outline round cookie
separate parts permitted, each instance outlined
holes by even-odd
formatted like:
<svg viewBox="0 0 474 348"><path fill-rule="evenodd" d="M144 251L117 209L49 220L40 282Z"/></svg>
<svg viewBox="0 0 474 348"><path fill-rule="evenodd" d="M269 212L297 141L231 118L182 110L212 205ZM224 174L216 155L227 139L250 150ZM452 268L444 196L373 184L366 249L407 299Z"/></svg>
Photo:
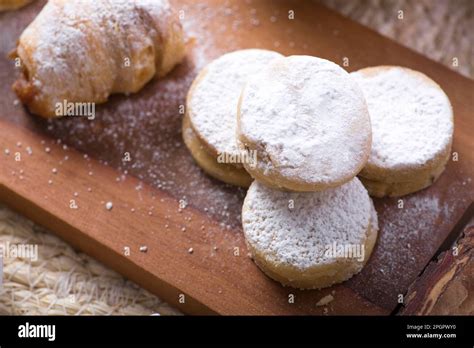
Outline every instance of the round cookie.
<svg viewBox="0 0 474 348"><path fill-rule="evenodd" d="M242 166L242 162L249 162L249 165L253 165L252 157L246 157L236 146L236 123L237 103L243 86L248 77L256 73L276 58L283 56L273 51L258 49L246 49L232 52L223 55L210 63L198 74L189 91L186 102L186 112L190 126L198 140L201 148L207 155L207 160L203 162L201 153L200 159L196 158L197 153L196 149L190 149L198 164L202 166L204 170L213 176L228 183L248 187L252 179Z"/></svg>
<svg viewBox="0 0 474 348"><path fill-rule="evenodd" d="M366 188L371 196L378 197L383 197L387 196L394 197L400 197L423 189L429 186L437 180L444 170L450 154L448 152L445 161L439 161L439 165L427 174L425 175L418 175L416 179L412 181L402 182L386 182L368 179L359 175L360 180Z"/></svg>
<svg viewBox="0 0 474 348"><path fill-rule="evenodd" d="M450 101L439 85L422 73L407 68L394 66L380 66L366 68L350 74L363 90L368 105L372 126L372 149L368 162L360 174L360 178L372 196L380 197L387 196L400 196L415 192L429 186L441 175L450 157L453 133L453 113Z"/></svg>
<svg viewBox="0 0 474 348"><path fill-rule="evenodd" d="M365 165L369 155L371 143L371 128L369 115L363 93L347 72L333 62L311 56L291 56L276 59L260 72L249 79L243 90L239 101L237 126L238 144L241 150L250 153L256 152L257 162L252 168L244 163L244 166L253 177L270 186L295 191L319 191L338 186L351 180Z"/></svg>
<svg viewBox="0 0 474 348"><path fill-rule="evenodd" d="M215 157L208 151L206 147L196 135L190 124L188 115L185 115L182 128L183 138L186 145L195 160L202 169L211 176L226 183L239 186L246 187L250 186L252 179L243 167L237 167L233 165L222 163L218 163Z"/></svg>
<svg viewBox="0 0 474 348"><path fill-rule="evenodd" d="M355 178L342 186L319 192L307 192L301 193L275 190L257 181L253 182L249 189L243 205L242 216L243 228L247 245L254 261L267 275L285 285L303 289L319 289L347 280L360 271L368 260L374 247L378 231L377 215L367 191L356 177ZM347 250L346 255L340 250Z"/></svg>

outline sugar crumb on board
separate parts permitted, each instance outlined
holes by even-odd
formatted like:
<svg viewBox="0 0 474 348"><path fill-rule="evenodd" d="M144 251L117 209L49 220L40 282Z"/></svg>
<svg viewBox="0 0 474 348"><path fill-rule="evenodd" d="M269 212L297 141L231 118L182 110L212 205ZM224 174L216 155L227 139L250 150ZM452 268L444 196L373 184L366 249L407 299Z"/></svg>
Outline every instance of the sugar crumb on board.
<svg viewBox="0 0 474 348"><path fill-rule="evenodd" d="M334 296L332 294L328 294L320 299L316 304L316 306L325 306L327 305L334 300Z"/></svg>

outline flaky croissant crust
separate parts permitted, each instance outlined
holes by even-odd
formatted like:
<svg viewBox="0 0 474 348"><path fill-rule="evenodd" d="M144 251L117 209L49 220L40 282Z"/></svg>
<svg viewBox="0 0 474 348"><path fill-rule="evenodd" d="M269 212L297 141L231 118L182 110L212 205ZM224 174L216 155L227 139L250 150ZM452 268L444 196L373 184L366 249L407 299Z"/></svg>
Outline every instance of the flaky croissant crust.
<svg viewBox="0 0 474 348"><path fill-rule="evenodd" d="M30 111L44 117L56 117L55 104L65 102L80 102L103 103L114 93L136 93L155 75L159 77L166 74L183 59L185 52L183 33L178 17L171 8L167 0L50 0L34 20L24 31L20 37L15 54L21 61L22 76L15 83L13 88L22 102L27 105Z"/></svg>

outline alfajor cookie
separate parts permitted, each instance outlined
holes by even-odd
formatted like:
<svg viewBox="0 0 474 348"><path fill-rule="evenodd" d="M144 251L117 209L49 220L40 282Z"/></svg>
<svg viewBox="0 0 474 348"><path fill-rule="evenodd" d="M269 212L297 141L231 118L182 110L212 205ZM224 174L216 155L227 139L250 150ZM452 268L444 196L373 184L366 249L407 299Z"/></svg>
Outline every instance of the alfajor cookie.
<svg viewBox="0 0 474 348"><path fill-rule="evenodd" d="M238 100L243 86L248 77L255 74L277 57L283 57L279 53L267 50L257 49L246 49L225 54L208 64L198 75L194 81L188 93L186 104L186 116L183 125L183 135L185 142L198 164L210 175L225 182L236 185L248 187L252 180L241 163L246 163L250 166L254 166L254 156L239 151L236 144L236 116Z"/></svg>
<svg viewBox="0 0 474 348"><path fill-rule="evenodd" d="M439 85L422 73L406 68L394 66L368 67L350 74L363 90L368 106L372 124L372 147L370 156L367 164L360 174L360 178L372 196L380 197L387 196L402 196L425 188L432 184L442 173L450 156L453 134L453 113L450 101Z"/></svg>
<svg viewBox="0 0 474 348"><path fill-rule="evenodd" d="M378 230L377 215L366 190L358 179L355 178L342 186L319 192L292 192L276 190L256 181L252 183L245 199L242 212L242 220L246 243L254 261L267 275L285 285L303 289L314 289L323 288L347 280L360 271L370 257L376 241Z"/></svg>
<svg viewBox="0 0 474 348"><path fill-rule="evenodd" d="M243 165L253 177L270 186L295 191L319 191L341 185L351 180L365 165L370 152L371 140L371 128L369 115L363 93L347 72L333 62L311 56L291 56L275 59L257 74L249 78L242 92L238 106L237 135L238 145L243 152L257 152L257 161L255 166Z"/></svg>

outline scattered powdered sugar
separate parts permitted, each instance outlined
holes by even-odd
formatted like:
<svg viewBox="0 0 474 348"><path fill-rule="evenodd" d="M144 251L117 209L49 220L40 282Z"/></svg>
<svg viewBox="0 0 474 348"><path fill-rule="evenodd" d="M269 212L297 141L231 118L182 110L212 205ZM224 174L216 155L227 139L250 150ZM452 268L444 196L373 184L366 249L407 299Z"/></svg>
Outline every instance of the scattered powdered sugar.
<svg viewBox="0 0 474 348"><path fill-rule="evenodd" d="M399 208L400 198L387 198L375 200L380 219L380 230L376 245L371 257L359 276L351 279L345 284L366 298L370 298L378 304L387 308L394 308L397 302L398 295L405 293L408 287L420 273L446 239L461 216L472 201L470 197L461 192L466 189L461 179L469 176L468 172L461 170L458 174L458 179L450 182L448 187L436 188L437 184L416 194L403 197L403 207Z"/></svg>
<svg viewBox="0 0 474 348"><path fill-rule="evenodd" d="M297 193L275 190L255 181L251 184L244 203L242 218L244 232L248 242L258 250L264 250L274 262L288 264L303 269L320 264L327 264L331 260L324 256L325 246L335 243L340 244L364 245L367 237L367 230L372 212L371 201L366 190L358 179L354 179L339 187L320 192ZM288 205L291 199L294 203L294 208L289 210Z"/></svg>
<svg viewBox="0 0 474 348"><path fill-rule="evenodd" d="M328 294L319 300L316 304L316 306L325 306L327 305L334 300L334 296L332 294Z"/></svg>
<svg viewBox="0 0 474 348"><path fill-rule="evenodd" d="M250 79L243 92L239 127L242 136L249 140L242 146L256 147L259 160L257 166L265 173L276 171L282 176L312 183L326 183L340 181L353 175L360 170L369 151L371 131L367 109L363 95L360 89L344 70L334 63L326 60L308 56L292 56L275 60L259 74Z"/></svg>
<svg viewBox="0 0 474 348"><path fill-rule="evenodd" d="M242 189L224 184L206 175L195 162L184 144L180 133L182 120L179 109L185 102L186 94L195 75L193 64L185 61L166 79L154 79L140 93L129 96L113 96L109 102L97 107L97 118L91 122L85 118L68 118L44 121L44 127L52 137L61 139L79 151L88 152L101 162L137 178L147 184L166 192L179 199L185 196L187 204L199 208L223 224L225 228L240 228L240 208L246 192ZM126 152L130 153L131 161L123 161ZM91 180L95 180L96 173L86 169L91 174ZM137 188L137 198L140 193L141 183ZM143 190L142 194L146 194L147 190Z"/></svg>
<svg viewBox="0 0 474 348"><path fill-rule="evenodd" d="M396 67L382 67L373 69L363 70L351 74L360 85L366 97L372 124L373 136L372 148L369 163L382 168L403 169L424 164L446 150L452 140L453 128L452 109L448 98L441 88L426 76L420 73L406 68Z"/></svg>
<svg viewBox="0 0 474 348"><path fill-rule="evenodd" d="M113 207L113 203L109 201L110 202L106 202L105 204L105 208L110 211L110 209L111 211Z"/></svg>
<svg viewBox="0 0 474 348"><path fill-rule="evenodd" d="M233 155L239 154L236 143L236 128L237 104L242 88L248 77L258 72L275 58L282 57L279 53L271 51L258 49L246 49L225 54L212 62L205 69L205 74L194 87L191 97L188 102L188 109L191 121L197 132L219 153L227 153Z"/></svg>
<svg viewBox="0 0 474 348"><path fill-rule="evenodd" d="M234 23L240 23L247 18L238 11L238 4L232 4L227 0L218 5L201 2L191 2L184 4L179 11L184 15L182 22L184 31L189 43L196 43L193 48L193 63L198 71L208 64L211 60L216 58L220 55L216 50L217 47L225 52L236 50L241 48L236 40L221 40L221 36L229 32L231 27L233 32L235 27ZM214 24L221 19L225 19L225 24L217 26ZM208 35L211 31L221 35ZM193 16L188 14L194 12Z"/></svg>

